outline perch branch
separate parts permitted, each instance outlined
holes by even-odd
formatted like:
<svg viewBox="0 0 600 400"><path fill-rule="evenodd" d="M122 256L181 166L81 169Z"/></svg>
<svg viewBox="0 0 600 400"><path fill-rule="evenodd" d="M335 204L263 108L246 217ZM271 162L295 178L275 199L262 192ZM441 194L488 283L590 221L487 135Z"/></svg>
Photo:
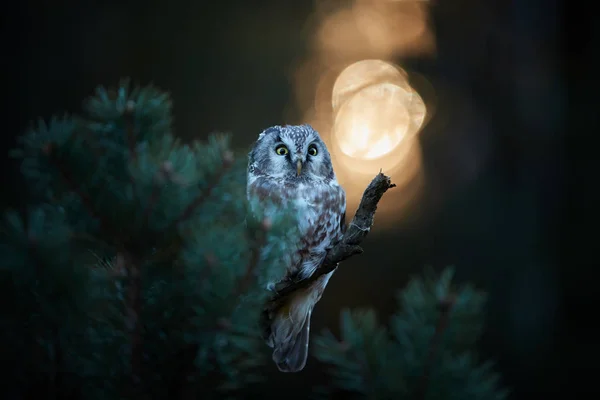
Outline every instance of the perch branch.
<svg viewBox="0 0 600 400"><path fill-rule="evenodd" d="M371 182L364 192L361 201L353 219L348 226L340 242L333 247L328 253L322 265L308 278L301 281L295 282L284 281L277 284L275 288L278 297L284 296L301 288L307 287L323 275L335 270L339 263L356 254L361 254L363 250L360 245L372 227L377 206L384 193L389 189L396 186L389 177L380 172Z"/></svg>
<svg viewBox="0 0 600 400"><path fill-rule="evenodd" d="M450 313L454 304L454 298L450 296L440 301L438 306L440 311L440 315L433 338L432 339L429 348L428 356L425 364L423 373L416 397L416 400L424 400L426 397L432 368L439 344L448 326Z"/></svg>

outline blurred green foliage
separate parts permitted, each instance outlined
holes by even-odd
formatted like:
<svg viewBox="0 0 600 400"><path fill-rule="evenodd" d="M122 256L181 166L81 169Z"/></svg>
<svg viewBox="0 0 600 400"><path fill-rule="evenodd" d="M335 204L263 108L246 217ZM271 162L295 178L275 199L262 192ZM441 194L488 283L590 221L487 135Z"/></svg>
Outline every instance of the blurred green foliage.
<svg viewBox="0 0 600 400"><path fill-rule="evenodd" d="M68 396L78 391L85 399L142 397L169 398L190 387L219 383L224 391L237 389L260 378L251 372L264 361L265 350L256 321L267 297L266 282L272 280L293 231L288 213L281 213L265 225L260 215L248 220L245 196L245 157L234 157L226 136L212 136L207 143L182 144L171 133L171 101L168 95L152 87L130 89L127 81L111 91L101 88L85 103L85 115L51 119L21 137L12 155L21 159L22 172L33 192L44 201L25 215L9 212L2 228L2 263L0 288L7 298L2 303L0 336L8 352L3 364L13 375L16 396L26 395L22 388L46 389L50 396Z"/></svg>
<svg viewBox="0 0 600 400"><path fill-rule="evenodd" d="M438 278L429 271L424 278L413 278L406 288L398 294L398 312L392 317L388 327L379 323L373 310L343 310L341 318L341 342L327 331L316 340L315 356L328 365L333 387L360 394L369 399L388 399L407 398L414 399L499 400L507 398L508 392L498 386L499 376L493 372L491 362L479 363L473 351L482 332L485 295L471 287L453 288L452 282L453 268L446 268ZM330 392L331 387L322 389L325 394Z"/></svg>
<svg viewBox="0 0 600 400"><path fill-rule="evenodd" d="M249 215L246 197L246 157L232 153L227 136L213 134L207 142L182 143L172 135L172 104L168 95L153 87L133 88L125 80L115 89L100 88L85 104L83 115L50 119L21 136L12 156L20 160L23 175L39 203L23 214L7 212L0 230L0 287L5 299L0 304L0 339L3 345L2 365L9 385L3 386L8 398L22 398L45 392L48 398L93 399L145 398L150 399L241 396L240 390L262 379L259 369L267 355L257 321L268 295L266 284L279 278L282 261L296 235L293 210L285 210L267 220L261 215ZM452 292L449 271L439 279L414 280L400 297L401 310L388 328L378 325L373 311L343 312L342 344L329 334L316 339L316 358L332 366L332 386L378 399L412 396L423 386L425 399L503 399L488 364L478 364L471 351L481 331L484 297L469 287ZM448 316L438 351L430 354L441 317ZM440 311L439 302L455 292L455 298L447 311Z"/></svg>

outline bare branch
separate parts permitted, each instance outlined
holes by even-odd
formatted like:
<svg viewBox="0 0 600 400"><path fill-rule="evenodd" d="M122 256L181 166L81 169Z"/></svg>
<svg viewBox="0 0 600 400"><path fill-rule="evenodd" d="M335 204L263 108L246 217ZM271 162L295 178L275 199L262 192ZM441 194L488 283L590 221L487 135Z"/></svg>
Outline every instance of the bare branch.
<svg viewBox="0 0 600 400"><path fill-rule="evenodd" d="M336 268L338 263L352 256L364 252L359 245L369 232L374 222L375 213L379 202L383 195L387 190L396 186L392 183L390 178L380 172L372 181L366 189L364 193L356 213L346 230L341 242L329 251L321 268L325 270L332 270Z"/></svg>
<svg viewBox="0 0 600 400"><path fill-rule="evenodd" d="M363 194L360 204L354 217L348 226L341 241L329 251L322 265L309 278L296 282L283 281L277 284L275 288L277 293L275 297L280 298L301 288L308 287L321 276L335 270L339 263L356 254L361 254L364 250L359 246L369 232L374 222L374 216L379 202L383 195L387 190L396 186L389 177L380 172L370 183Z"/></svg>

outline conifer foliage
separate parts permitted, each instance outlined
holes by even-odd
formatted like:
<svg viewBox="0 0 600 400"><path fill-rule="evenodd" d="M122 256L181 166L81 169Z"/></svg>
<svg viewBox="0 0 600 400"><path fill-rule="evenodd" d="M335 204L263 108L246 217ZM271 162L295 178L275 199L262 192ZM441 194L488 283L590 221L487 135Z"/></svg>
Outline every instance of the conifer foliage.
<svg viewBox="0 0 600 400"><path fill-rule="evenodd" d="M220 383L222 390L238 388L258 379L252 372L266 354L256 321L268 293L264 288L285 253L287 240L295 235L285 214L267 219L247 219L245 195L246 158L233 156L226 136L214 136L206 143L181 144L171 133L171 101L168 95L152 87L130 89L127 81L114 90L99 89L85 104L83 116L56 118L23 135L12 155L21 159L22 172L34 192L44 202L24 215L8 212L2 230L2 293L9 298L2 303L0 336L8 352L5 367L14 374L12 387L41 389L52 397L81 396L85 398L181 398L185 389L192 397L195 386Z"/></svg>
<svg viewBox="0 0 600 400"><path fill-rule="evenodd" d="M492 371L492 364L488 362L479 363L473 351L483 331L483 308L486 296L469 285L462 287L452 287L453 268L446 268L439 277L428 271L425 278L413 278L405 289L398 293L398 312L392 317L388 327L379 323L373 310L343 310L341 317L341 342L328 331L317 338L314 354L317 358L328 365L332 386L320 390L327 394L333 388L357 394L370 399L388 399L501 400L507 398L507 391L500 388L498 375Z"/></svg>
<svg viewBox="0 0 600 400"><path fill-rule="evenodd" d="M54 118L22 135L12 155L19 160L22 173L38 202L24 213L12 211L5 214L0 230L0 293L0 341L3 346L2 364L8 384L2 386L7 398L36 398L69 399L189 399L240 395L240 390L261 379L258 369L270 354L261 337L258 320L266 300L273 294L266 290L267 283L275 280L288 247L297 234L292 225L292 210L267 218L249 213L245 194L247 156L232 153L227 136L212 135L207 142L181 143L172 133L171 97L152 86L132 88L126 80L113 89L97 88L95 95L86 101L82 115ZM414 280L401 295L401 312L393 318L389 329L378 325L372 311L343 312L342 343L328 333L316 339L315 356L332 367L332 386L376 399L403 398L428 399L503 399L487 363L479 367L470 351L481 330L483 296L469 288L451 292L449 273L438 279Z"/></svg>

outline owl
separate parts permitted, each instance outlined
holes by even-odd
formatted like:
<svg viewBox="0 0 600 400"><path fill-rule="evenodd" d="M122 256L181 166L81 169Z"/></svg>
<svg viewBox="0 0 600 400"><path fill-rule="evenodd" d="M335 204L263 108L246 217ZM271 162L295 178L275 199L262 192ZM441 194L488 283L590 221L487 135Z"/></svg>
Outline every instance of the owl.
<svg viewBox="0 0 600 400"><path fill-rule="evenodd" d="M270 127L261 133L249 155L247 178L247 195L252 204L259 204L267 199L272 206L271 211L264 209L266 213L277 211L277 207L292 207L297 213L296 223L300 233L300 237L285 258L285 262L281 267L281 281L297 282L310 277L323 262L328 251L341 240L345 229L346 196L344 190L337 182L329 152L319 135L310 125ZM333 272L321 276L309 286L296 291L274 303L266 305L263 315L263 332L267 345L273 348L273 360L281 372L296 372L303 369L307 361L311 314L316 304L320 299Z"/></svg>

